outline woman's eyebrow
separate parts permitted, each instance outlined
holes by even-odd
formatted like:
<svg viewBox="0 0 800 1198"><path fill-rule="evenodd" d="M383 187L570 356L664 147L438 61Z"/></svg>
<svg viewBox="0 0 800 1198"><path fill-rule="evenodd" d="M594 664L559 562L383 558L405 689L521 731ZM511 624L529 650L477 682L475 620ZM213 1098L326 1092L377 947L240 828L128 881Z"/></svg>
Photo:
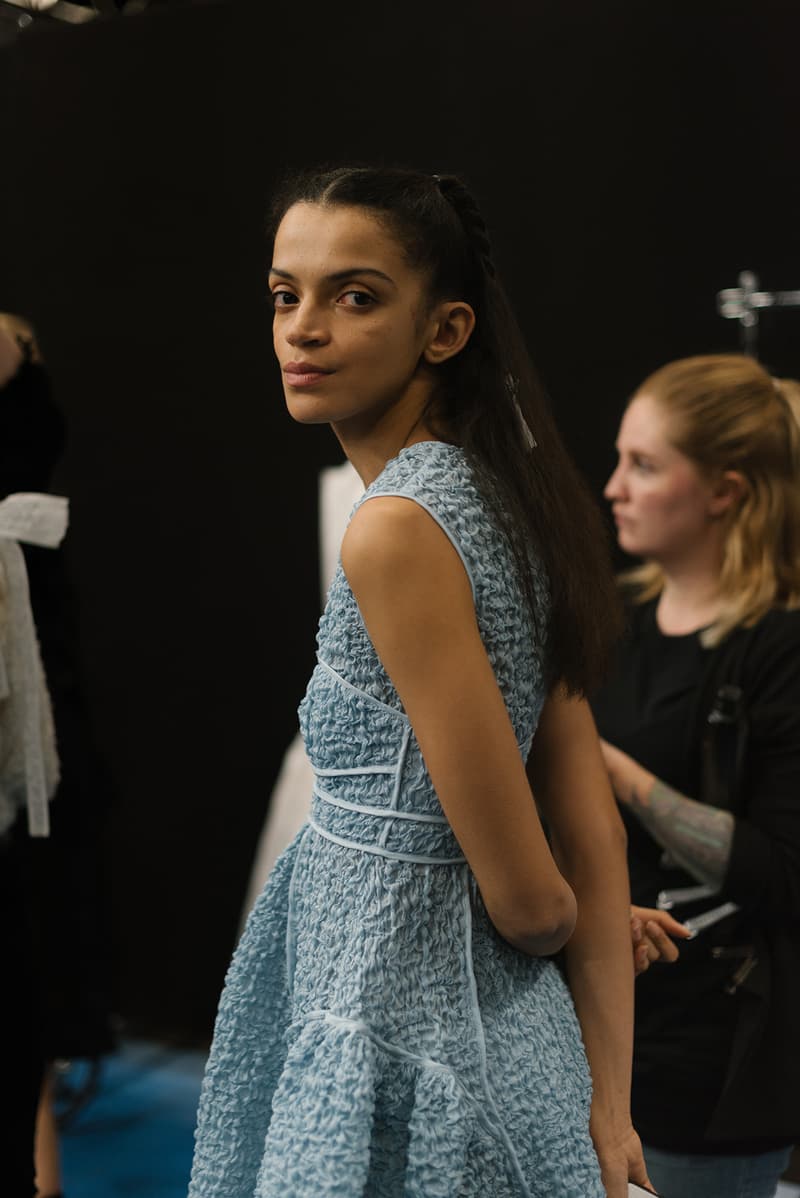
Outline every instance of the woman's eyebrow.
<svg viewBox="0 0 800 1198"><path fill-rule="evenodd" d="M374 268L353 266L343 270L337 271L325 276L325 281L340 282L355 275L376 277L395 286L394 280L382 271ZM271 267L270 273L290 281L298 281L291 273L276 267Z"/></svg>

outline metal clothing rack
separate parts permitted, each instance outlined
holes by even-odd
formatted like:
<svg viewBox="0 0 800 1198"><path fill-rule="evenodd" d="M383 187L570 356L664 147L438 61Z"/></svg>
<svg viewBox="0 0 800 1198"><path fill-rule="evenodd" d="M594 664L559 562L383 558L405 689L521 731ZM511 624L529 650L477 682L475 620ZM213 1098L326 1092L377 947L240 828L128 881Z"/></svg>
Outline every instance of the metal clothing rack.
<svg viewBox="0 0 800 1198"><path fill-rule="evenodd" d="M720 290L717 295L717 309L722 317L739 321L741 341L743 352L753 357L758 357L759 312L763 309L772 308L800 308L800 290L778 291L760 290L758 277L752 270L742 270L738 278L738 287Z"/></svg>

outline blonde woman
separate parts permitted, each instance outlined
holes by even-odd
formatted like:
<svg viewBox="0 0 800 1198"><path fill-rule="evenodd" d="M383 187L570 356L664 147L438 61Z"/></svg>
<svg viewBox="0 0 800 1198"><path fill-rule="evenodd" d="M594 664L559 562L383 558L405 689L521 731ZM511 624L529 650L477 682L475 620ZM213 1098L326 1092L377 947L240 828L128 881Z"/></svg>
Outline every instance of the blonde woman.
<svg viewBox="0 0 800 1198"><path fill-rule="evenodd" d="M745 355L712 355L671 362L643 382L624 413L617 443L619 462L606 488L623 549L645 560L623 580L629 600L629 628L613 676L593 701L607 768L628 829L632 897L635 904L668 907L697 931L668 971L652 970L638 982L632 1108L654 1186L674 1198L766 1198L773 1195L800 1129L800 1022L796 1017L800 978L800 440L785 385Z"/></svg>

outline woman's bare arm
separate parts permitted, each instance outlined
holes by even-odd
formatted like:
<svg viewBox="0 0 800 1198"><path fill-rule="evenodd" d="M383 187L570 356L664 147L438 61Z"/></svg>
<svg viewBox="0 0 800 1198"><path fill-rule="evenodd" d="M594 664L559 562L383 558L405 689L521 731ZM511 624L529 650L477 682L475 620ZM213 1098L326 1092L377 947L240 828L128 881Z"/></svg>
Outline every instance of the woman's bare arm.
<svg viewBox="0 0 800 1198"><path fill-rule="evenodd" d="M619 801L626 804L660 846L666 850L675 861L700 882L721 888L729 864L736 822L731 813L685 796L656 777L623 751L603 740L601 747L611 783Z"/></svg>
<svg viewBox="0 0 800 1198"><path fill-rule="evenodd" d="M640 1144L630 1122L634 963L631 943L630 906L625 833L608 780L593 720L587 702L554 693L545 705L527 764L531 785L548 827L556 863L576 895L579 920L565 951L567 973L582 1031L593 1079L592 1130L608 1194L625 1193L628 1178L647 1184Z"/></svg>
<svg viewBox="0 0 800 1198"><path fill-rule="evenodd" d="M410 499L377 497L364 503L352 519L342 545L342 564L374 646L397 691L412 726L442 807L476 878L488 913L500 933L517 948L534 956L556 952L572 933L576 916L574 895L554 862L533 801L515 734L479 633L469 581L458 554L434 520Z"/></svg>

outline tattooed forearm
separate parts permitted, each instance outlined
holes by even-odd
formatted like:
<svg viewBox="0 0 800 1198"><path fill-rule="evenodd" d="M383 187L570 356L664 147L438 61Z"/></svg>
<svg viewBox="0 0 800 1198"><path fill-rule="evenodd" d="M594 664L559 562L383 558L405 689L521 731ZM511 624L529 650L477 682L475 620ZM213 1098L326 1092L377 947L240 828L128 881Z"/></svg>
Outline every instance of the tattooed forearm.
<svg viewBox="0 0 800 1198"><path fill-rule="evenodd" d="M712 885L721 885L730 857L734 828L734 818L731 813L687 798L657 778L647 794L640 794L634 787L630 796L630 808L653 837L684 869L701 882Z"/></svg>

